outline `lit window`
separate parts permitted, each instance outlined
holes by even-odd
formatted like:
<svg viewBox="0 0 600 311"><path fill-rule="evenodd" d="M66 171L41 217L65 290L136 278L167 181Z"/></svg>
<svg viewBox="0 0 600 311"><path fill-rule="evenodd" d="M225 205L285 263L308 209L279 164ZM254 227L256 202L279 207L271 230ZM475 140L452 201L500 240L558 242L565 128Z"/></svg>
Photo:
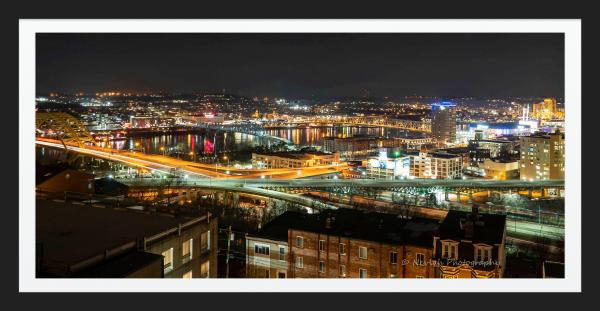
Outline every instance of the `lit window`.
<svg viewBox="0 0 600 311"><path fill-rule="evenodd" d="M208 231L206 232L201 234L201 253L203 253L209 250L210 250L210 231Z"/></svg>
<svg viewBox="0 0 600 311"><path fill-rule="evenodd" d="M186 263L190 261L192 258L192 251L193 239L192 239L185 241L182 245L182 263Z"/></svg>
<svg viewBox="0 0 600 311"><path fill-rule="evenodd" d="M191 270L187 272L182 275L182 278L185 279L191 279L192 277L192 270Z"/></svg>
<svg viewBox="0 0 600 311"><path fill-rule="evenodd" d="M210 261L207 261L201 264L201 278L209 278L210 274Z"/></svg>
<svg viewBox="0 0 600 311"><path fill-rule="evenodd" d="M359 258L363 259L367 259L367 248L365 247L359 247Z"/></svg>
<svg viewBox="0 0 600 311"><path fill-rule="evenodd" d="M173 270L173 261L172 263L173 257L173 248L170 248L162 253L163 259L163 266L164 272L165 274Z"/></svg>

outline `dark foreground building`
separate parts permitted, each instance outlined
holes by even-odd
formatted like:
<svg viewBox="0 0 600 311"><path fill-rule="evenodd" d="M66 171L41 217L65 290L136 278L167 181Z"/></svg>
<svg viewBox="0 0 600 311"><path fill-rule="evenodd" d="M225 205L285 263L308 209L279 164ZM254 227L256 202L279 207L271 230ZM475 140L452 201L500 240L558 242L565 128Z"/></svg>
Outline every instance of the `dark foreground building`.
<svg viewBox="0 0 600 311"><path fill-rule="evenodd" d="M435 258L439 265L439 277L444 278L499 278L503 276L506 258L505 248L506 232L506 215L500 215L479 213L478 207L473 207L472 212L450 211L442 223L434 239L434 250Z"/></svg>
<svg viewBox="0 0 600 311"><path fill-rule="evenodd" d="M286 212L259 231L247 237L247 277L294 278L430 278L435 276L434 266L430 264L433 254L432 242L435 231L439 225L437 220L421 218L404 219L396 215L343 209L316 214L307 214L295 212Z"/></svg>
<svg viewBox="0 0 600 311"><path fill-rule="evenodd" d="M246 239L246 261L247 277L254 278L497 278L502 276L505 265L504 243L505 239L505 215L479 214L476 209L471 213L450 211L444 220L413 217L409 219L397 215L346 209L339 209L318 214L308 214L296 212L286 212L266 225L259 231L248 235Z"/></svg>
<svg viewBox="0 0 600 311"><path fill-rule="evenodd" d="M217 219L208 214L200 217L176 217L142 210L123 208L112 209L45 200L36 200L36 277L134 278L201 278L216 277L217 271Z"/></svg>

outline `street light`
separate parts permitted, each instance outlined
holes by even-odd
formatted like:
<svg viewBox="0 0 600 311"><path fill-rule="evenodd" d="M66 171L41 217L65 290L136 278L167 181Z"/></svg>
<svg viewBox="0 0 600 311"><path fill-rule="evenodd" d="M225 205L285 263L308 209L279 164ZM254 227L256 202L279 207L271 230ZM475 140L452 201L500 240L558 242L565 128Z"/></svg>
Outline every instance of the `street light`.
<svg viewBox="0 0 600 311"><path fill-rule="evenodd" d="M230 162L229 164L229 159L226 155L222 158L225 160L227 160L227 166L229 166Z"/></svg>
<svg viewBox="0 0 600 311"><path fill-rule="evenodd" d="M166 156L165 149L164 145L163 147L162 145L160 148L160 152L161 150L163 154L163 156Z"/></svg>

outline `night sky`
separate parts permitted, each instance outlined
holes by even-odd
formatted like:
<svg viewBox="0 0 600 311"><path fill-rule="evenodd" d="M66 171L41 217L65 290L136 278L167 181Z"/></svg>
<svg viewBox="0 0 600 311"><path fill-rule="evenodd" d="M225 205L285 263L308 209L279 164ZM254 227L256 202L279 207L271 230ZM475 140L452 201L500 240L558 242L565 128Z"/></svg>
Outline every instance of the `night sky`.
<svg viewBox="0 0 600 311"><path fill-rule="evenodd" d="M499 97L512 96L564 96L564 36L560 34L37 34L37 91L41 93L54 92L142 91L197 92L219 91L250 96L280 96L296 98L354 96L364 95L367 89L372 96L403 96L407 95Z"/></svg>

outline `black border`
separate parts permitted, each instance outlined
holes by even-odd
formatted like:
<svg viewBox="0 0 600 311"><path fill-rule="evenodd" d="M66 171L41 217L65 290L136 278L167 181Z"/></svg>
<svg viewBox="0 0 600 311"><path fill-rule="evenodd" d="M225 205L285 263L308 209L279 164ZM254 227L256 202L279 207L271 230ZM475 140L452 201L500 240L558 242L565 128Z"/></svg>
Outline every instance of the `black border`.
<svg viewBox="0 0 600 311"><path fill-rule="evenodd" d="M489 293L472 295L468 293L452 294L447 293L431 294L302 294L302 298L295 294L153 294L44 294L18 293L18 196L18 185L15 178L18 174L18 154L12 146L18 146L18 137L15 130L18 126L18 67L18 19L25 18L454 18L553 18L582 18L582 72L588 79L582 79L582 86L597 87L593 76L598 67L597 54L593 52L598 37L594 35L591 25L595 24L593 2L561 1L518 1L510 0L489 2L479 1L419 1L391 1L387 2L369 1L345 1L335 2L315 1L241 1L235 4L228 1L197 2L175 0L167 1L146 0L142 2L105 0L100 2L68 1L22 1L18 3L4 3L2 10L2 41L3 83L2 126L5 150L1 154L4 165L3 194L0 206L4 207L2 228L3 268L2 297L11 299L2 304L8 308L59 307L65 310L97 309L108 310L129 308L144 309L149 307L163 310L169 308L234 308L257 308L290 309L331 307L344 310L349 307L362 310L382 307L407 309L464 308L533 308L538 309L552 307L564 309L577 306L575 300L588 299L593 303L591 295L575 294L499 294ZM590 93L583 92L582 118L590 122L583 122L582 139L582 160L596 157L594 130L589 126L599 107ZM596 274L593 263L598 247L582 249L582 271L582 289L586 294L597 288ZM582 192L582 241L595 241L592 221L599 218L597 204ZM596 186L593 177L594 166L585 166L582 162L582 188L567 191L590 190Z"/></svg>

